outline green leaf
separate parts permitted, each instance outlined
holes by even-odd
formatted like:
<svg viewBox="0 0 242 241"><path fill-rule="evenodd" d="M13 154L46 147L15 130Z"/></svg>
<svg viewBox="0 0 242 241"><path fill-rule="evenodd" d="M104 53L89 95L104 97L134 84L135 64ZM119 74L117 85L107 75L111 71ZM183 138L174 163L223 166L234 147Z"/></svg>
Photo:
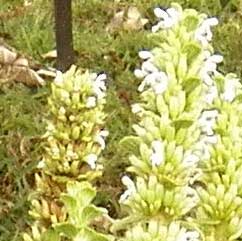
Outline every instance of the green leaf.
<svg viewBox="0 0 242 241"><path fill-rule="evenodd" d="M51 229L47 230L42 236L42 239L40 240L45 241L60 241L61 239L60 240L60 235L55 230Z"/></svg>
<svg viewBox="0 0 242 241"><path fill-rule="evenodd" d="M111 241L115 239L111 237L113 236L110 236L103 234L97 232L89 228L85 228L87 229L82 229L81 232L79 232L73 241Z"/></svg>
<svg viewBox="0 0 242 241"><path fill-rule="evenodd" d="M84 209L82 213L82 219L81 219L83 223L88 224L94 219L102 215L103 214L107 213L107 210L104 208L100 208L95 206L95 205L91 205L85 208Z"/></svg>
<svg viewBox="0 0 242 241"><path fill-rule="evenodd" d="M69 182L67 185L67 191L69 196L73 197L76 201L78 207L81 208L85 207L85 206L89 205L94 198L96 194L94 187L92 187L90 183L86 182Z"/></svg>
<svg viewBox="0 0 242 241"><path fill-rule="evenodd" d="M66 223L60 223L54 224L54 228L58 233L63 235L69 238L74 238L78 233L78 229L73 225L69 223L65 222Z"/></svg>
<svg viewBox="0 0 242 241"><path fill-rule="evenodd" d="M68 212L71 216L74 215L76 215L77 204L76 200L72 197L70 195L66 194L63 193L61 196L61 198L60 198L63 203L64 203L66 208Z"/></svg>

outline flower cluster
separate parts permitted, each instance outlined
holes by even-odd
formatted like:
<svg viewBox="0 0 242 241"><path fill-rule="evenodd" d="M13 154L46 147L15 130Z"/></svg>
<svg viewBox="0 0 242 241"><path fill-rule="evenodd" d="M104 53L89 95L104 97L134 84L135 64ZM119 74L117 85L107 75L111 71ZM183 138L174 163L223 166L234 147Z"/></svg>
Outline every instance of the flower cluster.
<svg viewBox="0 0 242 241"><path fill-rule="evenodd" d="M154 11L159 21L152 29L153 35L158 46L150 51L145 50L139 51L139 56L143 61L142 66L134 71L135 76L143 80L137 89L141 94L141 103L132 104L132 112L140 118L140 122L133 126L137 136L125 137L121 144L126 146L130 145L133 149L129 159L131 165L126 169L134 175L134 180L125 175L122 180L127 189L120 197L120 202L128 211L128 217L118 221L114 229L128 229L123 240L204 240L237 240L242 235L242 214L241 210L242 198L242 183L238 177L242 175L241 156L242 145L241 138L241 84L234 74L223 75L218 69L217 65L223 61L223 57L215 53L210 43L212 36L211 27L218 25L218 20L192 10L182 10L179 5L173 4L171 8L164 10L157 7ZM184 233L184 227L179 226L177 231L183 234L178 238L174 235L166 237L168 229L181 220L196 228ZM152 232L154 228L159 234Z"/></svg>
<svg viewBox="0 0 242 241"><path fill-rule="evenodd" d="M200 239L199 240L200 235L198 231L191 231L185 228L180 226L178 222L172 222L168 227L162 224L162 222L156 221L152 220L154 221L150 221L146 224L140 224L136 226L127 232L126 236L123 240L122 238L121 241L152 241L156 240L183 241L199 241Z"/></svg>
<svg viewBox="0 0 242 241"><path fill-rule="evenodd" d="M59 71L52 87L52 95L48 101L52 115L52 120L48 122L47 131L44 137L47 141L45 149L46 152L41 162L41 166L45 166L48 171L57 175L70 175L75 176L80 175L82 166L86 163L93 169L97 168L96 162L99 154L105 147L105 138L109 135L107 131L102 129L102 127L105 116L103 112L103 106L105 102L106 88L105 82L106 78L106 74L91 74L87 72L82 74L73 67L64 75Z"/></svg>
<svg viewBox="0 0 242 241"><path fill-rule="evenodd" d="M36 192L31 195L30 199L32 206L29 213L35 220L32 226L32 234L24 234L24 241L59 240L61 236L76 239L81 239L96 240L99 238L106 241L111 239L104 235L97 233L89 227L90 220L100 215L104 210L99 209L90 203L95 195L95 190L88 181L101 174L102 165L98 163L98 158L101 152L105 147L105 140L109 133L103 127L105 116L103 110L105 102L106 88L105 82L106 78L106 74L92 74L87 71L83 73L74 66L70 70L63 74L58 71L54 82L51 86L52 93L48 100L50 114L47 123L46 131L43 137L44 149L43 158L38 165L38 171L35 176L36 182ZM86 219L85 228L82 224ZM87 182L72 182L82 180ZM86 215L91 215L87 221Z"/></svg>

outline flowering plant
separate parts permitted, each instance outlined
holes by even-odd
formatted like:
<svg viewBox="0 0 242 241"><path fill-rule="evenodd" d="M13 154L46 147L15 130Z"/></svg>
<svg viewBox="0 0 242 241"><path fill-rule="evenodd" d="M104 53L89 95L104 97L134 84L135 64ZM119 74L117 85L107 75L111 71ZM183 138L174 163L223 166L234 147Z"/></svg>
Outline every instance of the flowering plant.
<svg viewBox="0 0 242 241"><path fill-rule="evenodd" d="M122 178L123 183L128 189L120 196L120 201L128 213L127 217L118 221L113 225L112 230L127 229L125 237L120 240L207 240L211 241L220 240L236 240L242 235L241 196L241 182L238 177L241 173L241 130L239 113L241 112L241 85L234 74L223 75L216 67L224 59L221 55L215 54L210 42L212 38L211 27L218 25L218 20L199 13L192 9L183 10L177 3L166 10L157 7L154 12L159 21L153 27L151 36L156 46L151 51L143 50L138 53L143 62L141 68L134 71L136 77L143 80L137 89L141 94L141 102L133 105L132 110L140 119L139 123L133 126L137 135L125 137L120 143L130 150L130 165L127 170L134 177L134 181L127 175Z"/></svg>
<svg viewBox="0 0 242 241"><path fill-rule="evenodd" d="M91 74L88 72L83 73L74 66L64 74L58 71L55 81L51 86L52 92L48 102L51 117L47 122L46 132L43 137L45 148L43 159L39 162L38 167L39 171L35 174L36 186L36 191L30 196L32 207L29 213L36 220L32 226L32 235L24 233L24 241L30 241L61 240L62 236L68 237L74 240L78 240L85 237L85 240L110 240L103 235L96 232L89 227L90 222L96 217L101 215L104 210L93 206L91 202L95 195L95 191L89 182L102 173L102 165L97 163L101 150L105 148L105 137L109 134L103 127L105 116L103 109L105 103L106 87L105 82L106 78L106 74Z"/></svg>

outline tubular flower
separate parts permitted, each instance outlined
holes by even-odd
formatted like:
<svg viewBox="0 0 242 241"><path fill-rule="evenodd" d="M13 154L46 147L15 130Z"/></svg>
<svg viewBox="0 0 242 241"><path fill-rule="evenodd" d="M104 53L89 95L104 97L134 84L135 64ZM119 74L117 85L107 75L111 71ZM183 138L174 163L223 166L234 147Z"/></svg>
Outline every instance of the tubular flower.
<svg viewBox="0 0 242 241"><path fill-rule="evenodd" d="M121 203L125 202L128 198L136 192L136 188L134 182L127 176L123 176L122 178L122 182L127 188L127 189L120 197L120 201Z"/></svg>
<svg viewBox="0 0 242 241"><path fill-rule="evenodd" d="M197 39L203 46L207 46L212 39L212 34L211 27L213 27L217 25L218 23L218 19L213 17L214 18L209 18L204 20L197 29L195 33L195 39Z"/></svg>
<svg viewBox="0 0 242 241"><path fill-rule="evenodd" d="M157 140L153 141L151 145L152 145L153 152L150 158L151 158L152 166L157 166L161 165L164 161L164 145L161 141Z"/></svg>
<svg viewBox="0 0 242 241"><path fill-rule="evenodd" d="M170 28L176 24L177 24L180 19L181 15L179 11L177 9L173 8L168 8L166 11L160 8L155 8L154 11L154 13L159 20L160 20L156 26L155 24L152 28L152 32L156 32L160 29L165 29Z"/></svg>

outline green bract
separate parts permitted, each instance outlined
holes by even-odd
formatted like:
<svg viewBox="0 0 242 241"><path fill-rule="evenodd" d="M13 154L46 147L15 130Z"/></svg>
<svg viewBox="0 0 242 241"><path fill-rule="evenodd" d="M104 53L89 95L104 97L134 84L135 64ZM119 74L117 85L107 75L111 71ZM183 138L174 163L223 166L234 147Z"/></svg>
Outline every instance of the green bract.
<svg viewBox="0 0 242 241"><path fill-rule="evenodd" d="M65 205L66 209L68 213L68 219L64 222L53 225L55 230L62 236L64 236L76 241L78 240L95 241L105 241L112 240L112 238L97 232L89 226L94 219L99 217L104 214L107 214L107 210L102 208L98 208L90 202L95 198L96 192L89 182L71 182L67 184L67 194L63 193L61 196L61 199Z"/></svg>

